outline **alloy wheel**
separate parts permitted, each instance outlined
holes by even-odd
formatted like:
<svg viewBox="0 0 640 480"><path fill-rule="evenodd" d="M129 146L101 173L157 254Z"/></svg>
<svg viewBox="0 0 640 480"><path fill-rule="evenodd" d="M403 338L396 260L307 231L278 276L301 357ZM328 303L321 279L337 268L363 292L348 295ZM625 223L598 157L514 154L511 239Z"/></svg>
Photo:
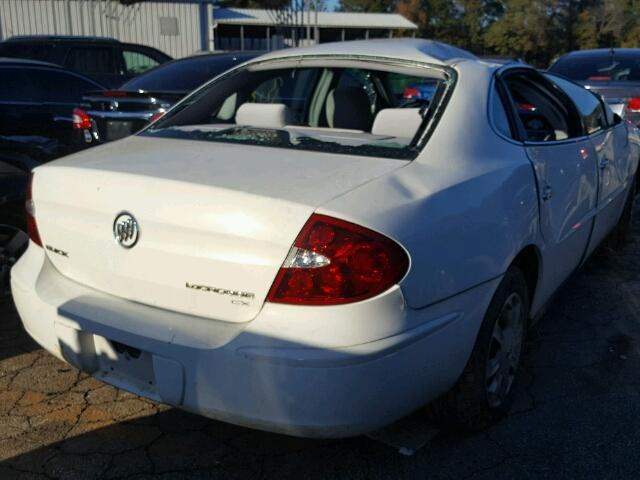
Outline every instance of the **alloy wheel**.
<svg viewBox="0 0 640 480"><path fill-rule="evenodd" d="M521 296L514 292L507 299L503 305L498 318L495 323L490 341L488 357L485 370L485 385L488 402L491 407L498 407L502 404L509 393L514 381L521 354L525 324L525 307Z"/></svg>

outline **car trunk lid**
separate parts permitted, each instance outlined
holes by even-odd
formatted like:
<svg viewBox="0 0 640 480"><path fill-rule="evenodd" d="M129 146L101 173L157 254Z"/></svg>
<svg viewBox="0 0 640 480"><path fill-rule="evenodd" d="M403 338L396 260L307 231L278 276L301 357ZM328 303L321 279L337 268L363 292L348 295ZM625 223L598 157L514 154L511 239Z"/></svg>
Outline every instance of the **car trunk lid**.
<svg viewBox="0 0 640 480"><path fill-rule="evenodd" d="M234 322L250 321L257 314L272 283L296 236L313 211L322 204L364 183L404 165L406 161L299 151L273 148L139 137L133 138L110 144L48 164L35 172L33 192L38 225L49 259L62 274L73 280L109 294L173 311ZM114 238L114 221L123 211L133 216L139 228L138 242L131 248L123 248Z"/></svg>

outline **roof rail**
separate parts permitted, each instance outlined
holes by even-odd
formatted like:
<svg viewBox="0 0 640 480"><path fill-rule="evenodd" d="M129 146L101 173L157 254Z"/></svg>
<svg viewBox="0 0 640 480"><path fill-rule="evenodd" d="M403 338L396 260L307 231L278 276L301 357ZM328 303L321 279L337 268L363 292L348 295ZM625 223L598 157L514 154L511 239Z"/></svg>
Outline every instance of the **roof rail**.
<svg viewBox="0 0 640 480"><path fill-rule="evenodd" d="M61 35L48 35L45 34L41 35L20 35L11 37L5 40L6 42L21 41L74 41L101 42L120 42L116 39L111 37L89 36Z"/></svg>

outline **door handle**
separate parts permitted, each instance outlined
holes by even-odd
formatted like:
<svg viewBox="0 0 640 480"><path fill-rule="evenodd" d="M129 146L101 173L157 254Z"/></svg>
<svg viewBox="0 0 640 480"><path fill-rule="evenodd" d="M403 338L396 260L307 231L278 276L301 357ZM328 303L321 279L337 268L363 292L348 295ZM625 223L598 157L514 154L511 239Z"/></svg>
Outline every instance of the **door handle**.
<svg viewBox="0 0 640 480"><path fill-rule="evenodd" d="M601 170L603 170L608 167L608 166L610 162L608 158L603 158L600 162L599 166Z"/></svg>
<svg viewBox="0 0 640 480"><path fill-rule="evenodd" d="M552 187L548 185L547 185L542 189L541 196L542 200L545 201L551 199L553 194Z"/></svg>

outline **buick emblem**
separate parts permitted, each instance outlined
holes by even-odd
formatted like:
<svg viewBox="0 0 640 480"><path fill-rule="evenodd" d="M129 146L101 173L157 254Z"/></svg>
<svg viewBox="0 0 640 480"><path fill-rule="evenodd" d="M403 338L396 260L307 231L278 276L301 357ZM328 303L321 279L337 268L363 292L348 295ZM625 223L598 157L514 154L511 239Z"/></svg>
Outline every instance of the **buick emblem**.
<svg viewBox="0 0 640 480"><path fill-rule="evenodd" d="M114 100L111 100L109 105L109 109L112 111L116 111L118 109L119 105L118 101Z"/></svg>
<svg viewBox="0 0 640 480"><path fill-rule="evenodd" d="M124 212L116 217L113 226L113 232L116 242L124 248L132 248L137 242L139 235L139 230L137 221L131 214Z"/></svg>

